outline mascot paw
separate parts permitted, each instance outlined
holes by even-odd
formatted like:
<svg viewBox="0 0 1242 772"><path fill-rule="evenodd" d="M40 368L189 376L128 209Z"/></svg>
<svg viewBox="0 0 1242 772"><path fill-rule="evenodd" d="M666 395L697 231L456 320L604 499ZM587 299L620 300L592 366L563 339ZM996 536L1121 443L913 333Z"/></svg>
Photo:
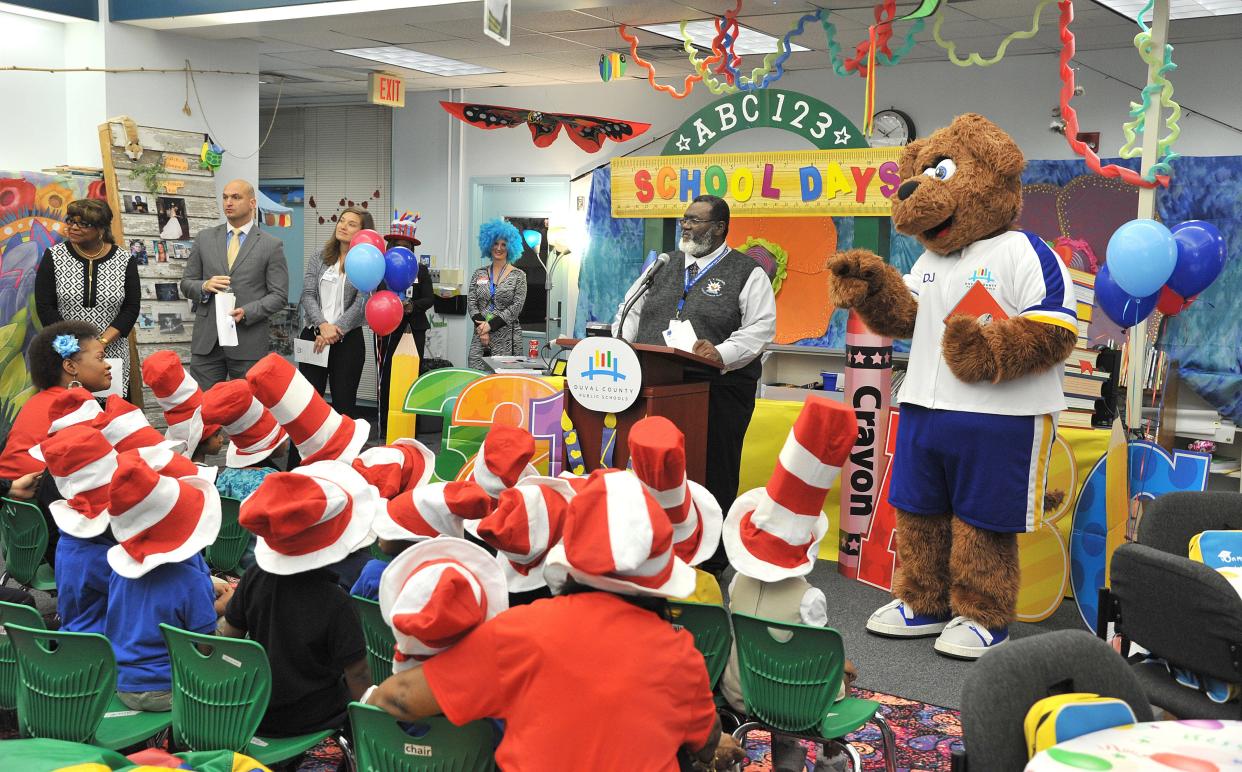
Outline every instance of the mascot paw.
<svg viewBox="0 0 1242 772"><path fill-rule="evenodd" d="M856 307L877 291L881 284L886 266L881 258L866 250L854 249L833 255L828 261L829 277L829 296L834 305L839 308L851 308Z"/></svg>
<svg viewBox="0 0 1242 772"><path fill-rule="evenodd" d="M994 352L985 334L985 328L973 318L959 315L951 318L947 321L942 341L942 347L944 358L950 369L957 378L965 383L990 382L996 381L999 375L999 366Z"/></svg>

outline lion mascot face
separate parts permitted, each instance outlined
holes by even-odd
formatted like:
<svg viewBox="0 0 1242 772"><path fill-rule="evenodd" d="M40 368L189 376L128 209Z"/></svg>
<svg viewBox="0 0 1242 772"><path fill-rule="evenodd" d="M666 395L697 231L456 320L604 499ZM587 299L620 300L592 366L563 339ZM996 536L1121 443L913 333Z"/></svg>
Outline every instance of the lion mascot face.
<svg viewBox="0 0 1242 772"><path fill-rule="evenodd" d="M897 230L918 240L925 248L946 256L974 242L1006 231L1018 217L1022 203L1020 175L1025 163L1022 153L1009 135L982 115L970 113L960 116L925 139L914 141L907 145L899 162L899 171L902 181L892 201L892 219Z"/></svg>

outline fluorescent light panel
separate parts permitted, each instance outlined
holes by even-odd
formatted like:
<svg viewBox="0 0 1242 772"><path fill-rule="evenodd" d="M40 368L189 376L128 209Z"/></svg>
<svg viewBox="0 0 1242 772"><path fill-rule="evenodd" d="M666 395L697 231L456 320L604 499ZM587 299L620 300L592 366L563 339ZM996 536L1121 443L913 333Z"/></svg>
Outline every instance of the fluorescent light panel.
<svg viewBox="0 0 1242 772"><path fill-rule="evenodd" d="M336 0L332 2L321 2L205 14L199 14L135 20L127 23L153 29L179 29L309 18L436 6L453 3L461 0Z"/></svg>
<svg viewBox="0 0 1242 772"><path fill-rule="evenodd" d="M733 45L735 53L739 56L753 54L765 54L777 51L778 38L744 26L739 25L739 34ZM709 49L717 34L713 20L700 20L687 23L686 30L694 45L702 49ZM680 22L649 25L640 25L641 29L682 42ZM790 49L795 52L811 50L790 41Z"/></svg>
<svg viewBox="0 0 1242 772"><path fill-rule="evenodd" d="M1170 19L1174 20L1183 19L1242 14L1242 0L1170 0ZM1146 6L1146 0L1096 0L1096 2L1130 19L1134 19L1139 12ZM1153 14L1148 13L1145 19L1150 22Z"/></svg>
<svg viewBox="0 0 1242 772"><path fill-rule="evenodd" d="M424 53L397 46L385 46L381 47L335 50L339 53L395 66L443 76L455 76L488 74L502 72L501 70Z"/></svg>

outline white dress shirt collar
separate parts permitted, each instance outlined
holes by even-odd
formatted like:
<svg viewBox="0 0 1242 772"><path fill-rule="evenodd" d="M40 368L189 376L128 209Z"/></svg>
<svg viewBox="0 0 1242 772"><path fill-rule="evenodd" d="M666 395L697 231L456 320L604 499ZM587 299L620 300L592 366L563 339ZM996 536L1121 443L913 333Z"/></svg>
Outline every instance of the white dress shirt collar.
<svg viewBox="0 0 1242 772"><path fill-rule="evenodd" d="M244 236L248 236L252 228L254 227L256 220L252 216L251 220L244 225L239 227L234 226L226 220L226 226L230 233L236 230L240 230Z"/></svg>
<svg viewBox="0 0 1242 772"><path fill-rule="evenodd" d="M730 249L728 242L722 244L717 249L705 255L696 258L687 253L685 256L685 267L689 267L692 262L697 263L701 269L715 259L721 256Z"/></svg>

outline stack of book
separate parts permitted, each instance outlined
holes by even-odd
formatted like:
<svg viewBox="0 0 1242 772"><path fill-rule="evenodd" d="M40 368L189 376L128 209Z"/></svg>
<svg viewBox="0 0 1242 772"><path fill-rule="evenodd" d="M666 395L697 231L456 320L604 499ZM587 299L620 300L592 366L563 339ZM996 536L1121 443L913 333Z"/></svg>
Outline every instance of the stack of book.
<svg viewBox="0 0 1242 772"><path fill-rule="evenodd" d="M1058 425L1080 428L1091 428L1098 401L1102 398L1104 386L1109 379L1109 375L1096 369L1099 352L1089 349L1088 330L1094 309L1095 275L1071 267L1070 272L1073 282L1077 304L1078 328L1078 339L1074 349L1066 360L1063 389L1068 408L1059 415Z"/></svg>

